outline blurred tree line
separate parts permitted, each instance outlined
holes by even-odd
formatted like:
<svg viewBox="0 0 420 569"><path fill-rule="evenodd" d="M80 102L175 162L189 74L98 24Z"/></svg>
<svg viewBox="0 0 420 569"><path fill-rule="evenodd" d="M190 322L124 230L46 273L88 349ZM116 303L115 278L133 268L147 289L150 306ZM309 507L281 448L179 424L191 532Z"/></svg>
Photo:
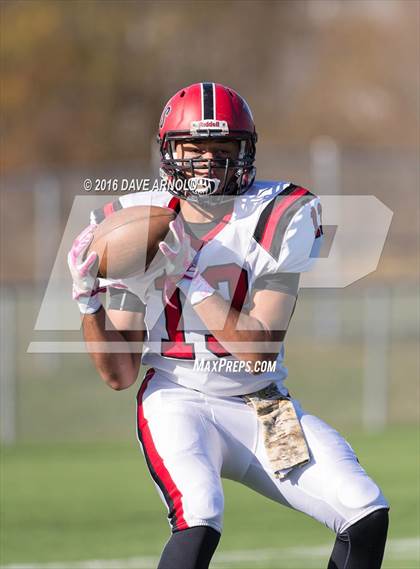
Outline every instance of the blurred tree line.
<svg viewBox="0 0 420 569"><path fill-rule="evenodd" d="M149 160L151 142L164 103L179 87L206 79L227 84L242 93L253 109L258 129L266 141L276 141L284 146L306 144L317 134L327 134L348 145L415 147L418 134L418 2L407 0L367 0L347 2L336 0L230 1L100 1L92 0L14 1L2 0L1 5L1 169L9 173L30 167L43 168L124 161Z"/></svg>

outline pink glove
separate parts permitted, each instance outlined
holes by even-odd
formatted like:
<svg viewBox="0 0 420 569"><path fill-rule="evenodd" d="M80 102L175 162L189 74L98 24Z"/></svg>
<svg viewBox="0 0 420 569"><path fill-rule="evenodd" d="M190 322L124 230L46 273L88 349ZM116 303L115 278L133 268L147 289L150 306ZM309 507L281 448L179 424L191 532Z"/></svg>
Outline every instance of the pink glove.
<svg viewBox="0 0 420 569"><path fill-rule="evenodd" d="M183 223L180 216L177 216L175 220L170 222L169 226L170 232L170 236L173 241L173 246L169 246L165 241L159 242L159 248L166 259L166 274L175 282L181 278L190 267L197 253L192 247L190 237L185 231Z"/></svg>
<svg viewBox="0 0 420 569"><path fill-rule="evenodd" d="M164 283L164 301L174 307L170 299L177 286L186 296L191 293L189 297L191 304L196 304L216 292L198 272L197 265L199 253L192 248L190 236L186 234L183 223L179 215L177 218L169 224L174 244L171 248L166 242L159 243L159 248L165 257L167 262L166 269L167 278Z"/></svg>
<svg viewBox="0 0 420 569"><path fill-rule="evenodd" d="M98 311L102 305L98 293L103 292L107 289L99 287L99 281L97 277L98 267L98 254L92 251L85 260L84 258L85 254L93 238L93 232L96 225L90 225L77 236L67 257L68 264L73 280L73 291L72 296L77 302L81 313L86 314L91 314Z"/></svg>
<svg viewBox="0 0 420 569"><path fill-rule="evenodd" d="M193 306L201 302L208 297L213 295L216 291L200 274L193 263L185 274L182 279L178 281L176 285L184 294L188 299L191 305Z"/></svg>
<svg viewBox="0 0 420 569"><path fill-rule="evenodd" d="M170 299L176 288L176 284L184 275L191 265L197 252L192 248L190 236L186 234L181 217L177 216L175 220L170 222L169 227L170 231L169 236L173 242L172 247L163 241L159 243L159 248L165 258L165 267L166 277L164 283L163 292L164 302L175 308Z"/></svg>

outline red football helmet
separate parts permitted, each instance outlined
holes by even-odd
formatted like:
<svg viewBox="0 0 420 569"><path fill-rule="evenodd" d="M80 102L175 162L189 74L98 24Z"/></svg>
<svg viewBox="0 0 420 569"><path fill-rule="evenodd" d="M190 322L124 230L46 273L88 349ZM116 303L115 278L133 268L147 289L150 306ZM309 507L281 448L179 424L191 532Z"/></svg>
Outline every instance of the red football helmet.
<svg viewBox="0 0 420 569"><path fill-rule="evenodd" d="M165 106L160 119L158 141L160 145L161 163L161 174L170 181L183 180L182 189L176 189L174 184L169 184L168 189L180 197L196 200L201 196L212 194L236 195L244 192L253 184L256 170L254 166L257 136L251 111L245 100L237 93L229 88L217 83L204 82L195 84L180 90L171 98ZM188 141L201 141L206 139L217 140L230 140L239 142L239 154L237 158L204 160L203 158L183 159L177 158L175 148L177 142ZM188 184L188 188L185 182L198 181L203 179L195 176L195 169L202 169L207 166L209 184L204 192L201 184ZM224 178L221 182L210 177L212 168L225 168Z"/></svg>

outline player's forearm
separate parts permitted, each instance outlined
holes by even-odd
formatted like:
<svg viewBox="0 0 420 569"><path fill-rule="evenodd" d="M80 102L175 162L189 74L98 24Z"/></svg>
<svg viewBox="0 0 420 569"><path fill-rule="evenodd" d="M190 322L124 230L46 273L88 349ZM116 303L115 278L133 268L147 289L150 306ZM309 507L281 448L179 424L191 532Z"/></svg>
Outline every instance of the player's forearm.
<svg viewBox="0 0 420 569"><path fill-rule="evenodd" d="M277 357L279 346L278 338L256 318L235 309L217 293L215 293L194 306L196 312L208 329L222 346L233 355L241 360L253 362L268 360L272 361Z"/></svg>
<svg viewBox="0 0 420 569"><path fill-rule="evenodd" d="M83 315L83 319L82 328L88 351L93 362L100 376L112 389L119 390L126 389L136 381L139 369L141 348L134 353L131 353L127 340L123 333L115 329L107 329L106 324L106 314L104 309L102 307L97 313ZM120 351L114 349L117 344L122 345L126 344L127 349ZM110 352L106 351L108 344L110 348Z"/></svg>

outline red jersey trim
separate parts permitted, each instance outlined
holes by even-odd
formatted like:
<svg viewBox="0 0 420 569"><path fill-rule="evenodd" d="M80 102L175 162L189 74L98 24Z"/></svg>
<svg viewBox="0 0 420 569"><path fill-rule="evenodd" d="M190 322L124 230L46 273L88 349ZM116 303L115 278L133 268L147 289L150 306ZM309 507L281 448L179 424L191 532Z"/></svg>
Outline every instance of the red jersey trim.
<svg viewBox="0 0 420 569"><path fill-rule="evenodd" d="M290 184L286 189L269 202L261 214L254 232L254 238L273 258L277 259L280 253L282 244L288 227L293 217L299 209L317 197L307 190L307 189Z"/></svg>

